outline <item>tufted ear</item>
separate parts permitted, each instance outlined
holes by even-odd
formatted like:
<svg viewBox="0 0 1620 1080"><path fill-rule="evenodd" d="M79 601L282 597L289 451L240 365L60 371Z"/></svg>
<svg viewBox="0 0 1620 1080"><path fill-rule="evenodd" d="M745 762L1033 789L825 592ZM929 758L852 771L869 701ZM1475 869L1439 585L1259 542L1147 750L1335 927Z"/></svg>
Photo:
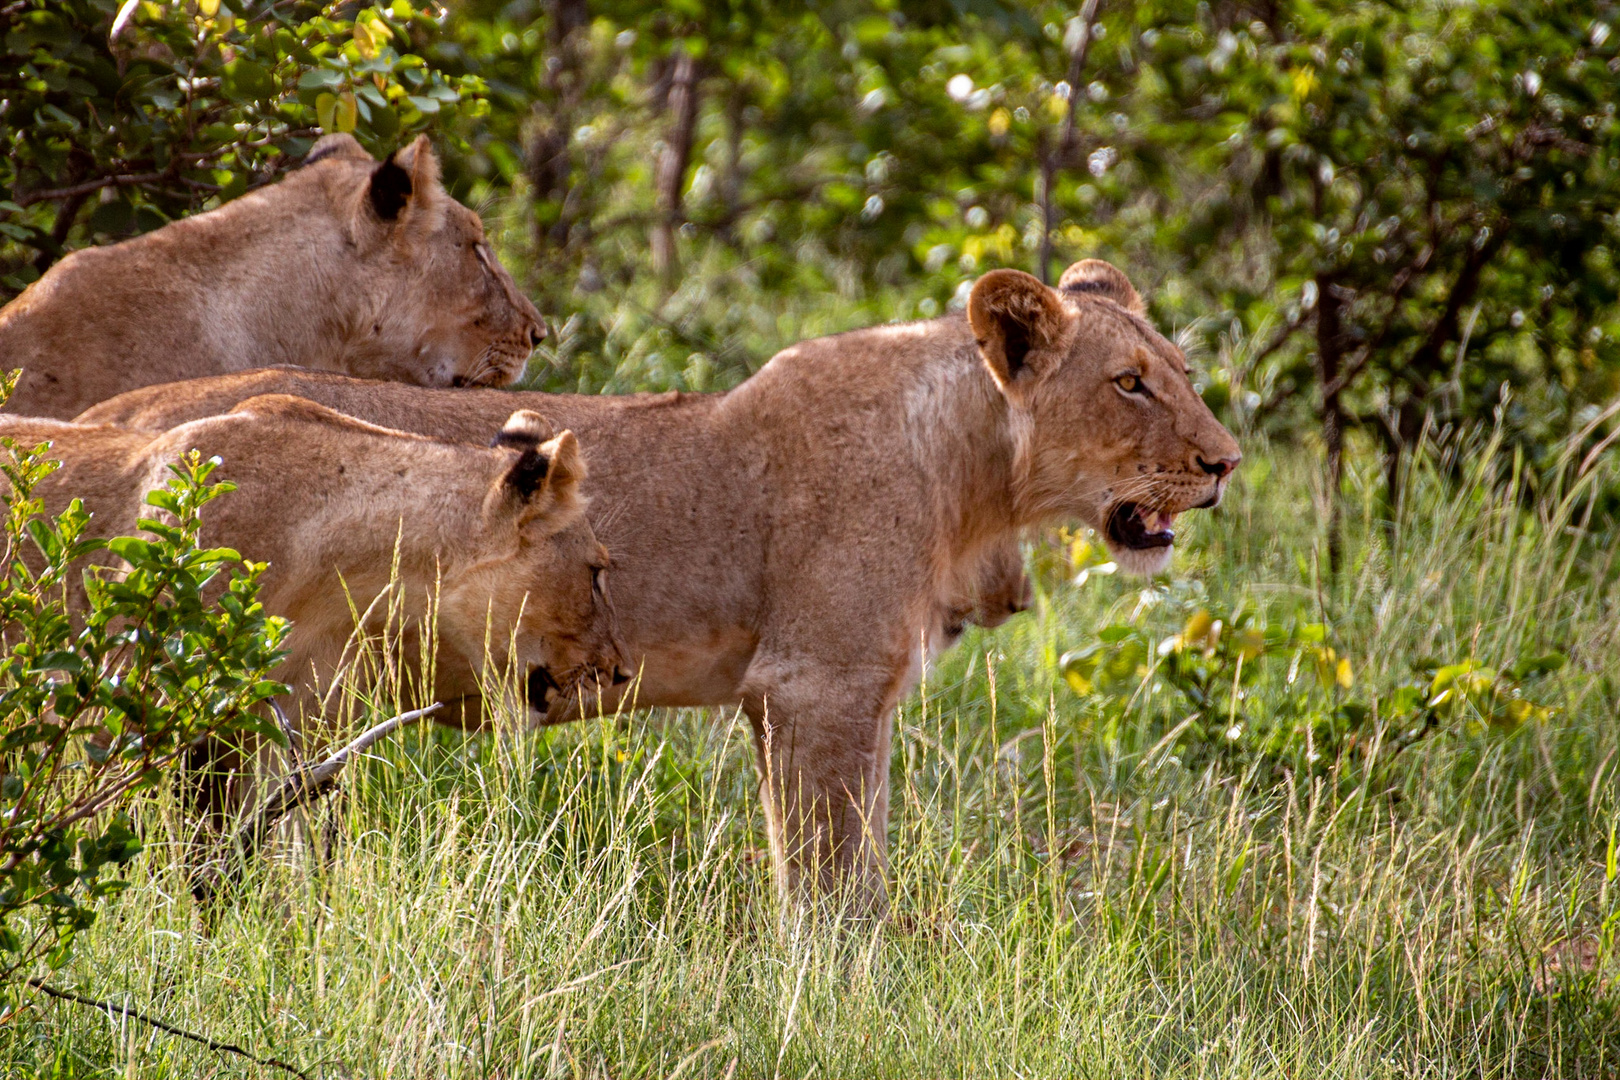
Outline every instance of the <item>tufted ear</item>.
<svg viewBox="0 0 1620 1080"><path fill-rule="evenodd" d="M1063 274L1058 285L1058 292L1065 296L1097 295L1114 301L1138 316L1147 314L1145 304L1124 273L1106 261L1098 259L1085 259L1071 265Z"/></svg>
<svg viewBox="0 0 1620 1080"><path fill-rule="evenodd" d="M1003 269L984 274L973 287L968 302L968 317L982 358L1003 390L1038 380L1057 368L1070 334L1072 315L1065 310L1056 293L1023 271Z"/></svg>
<svg viewBox="0 0 1620 1080"><path fill-rule="evenodd" d="M431 232L437 226L445 196L441 184L439 162L426 136L419 137L377 167L370 180L368 193L371 209L380 220L412 228L424 228Z"/></svg>
<svg viewBox="0 0 1620 1080"><path fill-rule="evenodd" d="M540 516L548 516L557 529L569 525L583 510L585 504L578 491L588 473L575 436L567 430L542 442L549 433L549 424L535 412L523 410L513 414L494 439L493 446L518 451L496 482L486 506L501 506L515 511L520 522Z"/></svg>

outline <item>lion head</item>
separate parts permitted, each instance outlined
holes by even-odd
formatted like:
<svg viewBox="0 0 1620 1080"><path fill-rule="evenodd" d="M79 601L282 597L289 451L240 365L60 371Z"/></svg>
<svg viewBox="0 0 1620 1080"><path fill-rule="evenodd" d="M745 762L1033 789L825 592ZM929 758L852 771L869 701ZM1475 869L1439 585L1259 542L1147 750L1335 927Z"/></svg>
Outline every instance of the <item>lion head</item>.
<svg viewBox="0 0 1620 1080"><path fill-rule="evenodd" d="M487 242L480 216L450 197L441 185L439 161L424 135L379 164L349 135L328 135L315 144L300 170L326 170L327 190L339 203L338 211L353 254L360 264L359 307L348 319L344 368L349 374L432 386L509 385L523 375L530 354L546 333L538 311L520 291Z"/></svg>
<svg viewBox="0 0 1620 1080"><path fill-rule="evenodd" d="M1192 385L1183 353L1148 324L1140 297L1121 271L1098 259L1071 265L1054 290L1024 272L997 269L981 277L970 294L968 316L981 357L1008 402L1015 441L1018 515L1028 522L1077 517L1100 532L1121 568L1144 575L1167 568L1175 539L1174 518L1183 511L1216 506L1242 456L1234 437L1219 423Z"/></svg>
<svg viewBox="0 0 1620 1080"><path fill-rule="evenodd" d="M628 678L606 588L607 550L597 540L585 516L586 500L578 491L588 472L574 435L569 430L553 436L546 422L533 411L515 411L492 441L493 451L510 459L485 496L483 528L487 539L499 538L487 556L458 571L441 600L441 635L447 627L458 637L475 639L462 645L464 655L481 656L486 626L505 632L519 647L516 658L492 657L527 674L526 693L530 707L543 718L551 707L582 693L594 695L599 681L622 682Z"/></svg>

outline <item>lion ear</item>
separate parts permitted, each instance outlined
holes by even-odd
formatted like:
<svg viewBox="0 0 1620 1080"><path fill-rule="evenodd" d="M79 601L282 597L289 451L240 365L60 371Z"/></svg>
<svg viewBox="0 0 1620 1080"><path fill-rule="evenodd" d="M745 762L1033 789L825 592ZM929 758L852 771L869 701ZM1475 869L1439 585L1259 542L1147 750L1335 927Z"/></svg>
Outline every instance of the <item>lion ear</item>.
<svg viewBox="0 0 1620 1080"><path fill-rule="evenodd" d="M440 164L425 134L418 137L376 168L371 177L368 194L371 207L380 220L414 229L421 228L431 231L436 228L442 213L444 194L440 177Z"/></svg>
<svg viewBox="0 0 1620 1080"><path fill-rule="evenodd" d="M585 506L578 490L588 474L577 440L570 430L541 442L541 436L549 428L536 413L521 411L514 414L496 437L495 445L518 451L497 482L490 501L515 509L520 522L540 516L547 516L558 529L576 519Z"/></svg>
<svg viewBox="0 0 1620 1080"><path fill-rule="evenodd" d="M553 437L554 433L550 424L543 416L531 410L518 410L512 414L503 427L491 440L490 447L508 447L521 450L536 447Z"/></svg>
<svg viewBox="0 0 1620 1080"><path fill-rule="evenodd" d="M1023 271L1003 269L984 274L973 287L968 302L968 316L981 356L1003 390L1045 377L1060 364L1072 317L1064 308L1054 291Z"/></svg>
<svg viewBox="0 0 1620 1080"><path fill-rule="evenodd" d="M1096 295L1112 300L1134 314L1146 316L1146 307L1140 296L1123 272L1106 261L1098 259L1085 259L1071 265L1063 274L1058 285L1058 292L1065 296Z"/></svg>

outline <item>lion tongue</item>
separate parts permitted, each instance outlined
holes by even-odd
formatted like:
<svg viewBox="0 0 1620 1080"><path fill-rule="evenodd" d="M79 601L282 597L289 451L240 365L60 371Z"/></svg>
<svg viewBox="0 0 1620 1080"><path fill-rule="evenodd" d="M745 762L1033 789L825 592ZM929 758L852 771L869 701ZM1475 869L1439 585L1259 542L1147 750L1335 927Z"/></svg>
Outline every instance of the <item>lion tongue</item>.
<svg viewBox="0 0 1620 1080"><path fill-rule="evenodd" d="M1172 530L1176 515L1170 512L1162 511L1143 511L1138 514L1146 530L1151 533L1168 532Z"/></svg>

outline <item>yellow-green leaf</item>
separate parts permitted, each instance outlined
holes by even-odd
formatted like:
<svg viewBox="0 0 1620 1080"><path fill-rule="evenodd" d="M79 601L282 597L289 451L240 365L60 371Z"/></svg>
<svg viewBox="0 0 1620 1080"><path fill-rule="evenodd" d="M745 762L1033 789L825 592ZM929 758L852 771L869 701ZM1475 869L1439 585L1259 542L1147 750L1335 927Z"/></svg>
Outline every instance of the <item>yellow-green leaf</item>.
<svg viewBox="0 0 1620 1080"><path fill-rule="evenodd" d="M353 92L345 92L338 97L334 113L334 121L338 132L349 133L354 131L357 121L357 104Z"/></svg>
<svg viewBox="0 0 1620 1080"><path fill-rule="evenodd" d="M378 53L378 45L368 24L364 22L355 22L352 33L357 51L361 57L368 60L376 57Z"/></svg>
<svg viewBox="0 0 1620 1080"><path fill-rule="evenodd" d="M1207 610L1200 609L1188 618L1182 630L1181 637L1184 642L1189 645L1201 645L1205 644L1213 626L1213 619Z"/></svg>
<svg viewBox="0 0 1620 1080"><path fill-rule="evenodd" d="M1235 643L1238 654L1246 661L1251 661L1259 657L1265 650L1265 637L1262 630L1252 627L1248 627L1238 633L1235 639Z"/></svg>
<svg viewBox="0 0 1620 1080"><path fill-rule="evenodd" d="M200 14L206 18L213 18L217 13L220 6L220 0L198 0L198 10Z"/></svg>
<svg viewBox="0 0 1620 1080"><path fill-rule="evenodd" d="M316 100L316 107L318 123L322 130L331 133L335 128L335 110L337 103L337 97L330 93L321 93Z"/></svg>

